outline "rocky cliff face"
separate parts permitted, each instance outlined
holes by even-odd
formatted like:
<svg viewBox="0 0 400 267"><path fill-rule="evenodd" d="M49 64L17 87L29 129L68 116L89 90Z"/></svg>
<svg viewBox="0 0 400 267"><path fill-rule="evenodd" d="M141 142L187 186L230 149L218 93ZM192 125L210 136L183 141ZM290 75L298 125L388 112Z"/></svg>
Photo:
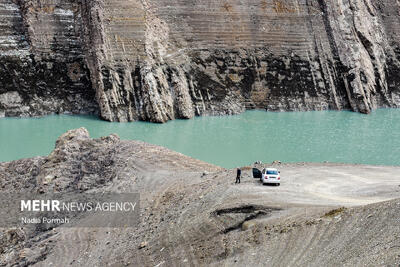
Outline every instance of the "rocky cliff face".
<svg viewBox="0 0 400 267"><path fill-rule="evenodd" d="M333 0L235 0L231 1L125 0L0 0L0 115L6 116L46 114L52 112L100 113L102 118L112 121L144 120L162 122L177 118L190 118L197 115L236 114L252 107L275 111L294 110L349 109L365 113L379 107L398 107L400 103L400 33L400 3L396 0Z"/></svg>
<svg viewBox="0 0 400 267"><path fill-rule="evenodd" d="M94 96L94 91L89 79L90 74L86 64L80 30L82 23L80 12L80 6L70 1L28 1L0 0L0 116L38 115L56 112L93 113L98 109Z"/></svg>

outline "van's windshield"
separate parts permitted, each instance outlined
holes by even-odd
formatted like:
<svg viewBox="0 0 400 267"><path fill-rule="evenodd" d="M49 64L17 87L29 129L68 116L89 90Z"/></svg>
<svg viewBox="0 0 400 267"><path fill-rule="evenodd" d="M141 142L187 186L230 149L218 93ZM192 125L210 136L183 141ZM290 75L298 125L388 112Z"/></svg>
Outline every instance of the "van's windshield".
<svg viewBox="0 0 400 267"><path fill-rule="evenodd" d="M267 170L267 174L274 175L278 175L278 171L271 170Z"/></svg>

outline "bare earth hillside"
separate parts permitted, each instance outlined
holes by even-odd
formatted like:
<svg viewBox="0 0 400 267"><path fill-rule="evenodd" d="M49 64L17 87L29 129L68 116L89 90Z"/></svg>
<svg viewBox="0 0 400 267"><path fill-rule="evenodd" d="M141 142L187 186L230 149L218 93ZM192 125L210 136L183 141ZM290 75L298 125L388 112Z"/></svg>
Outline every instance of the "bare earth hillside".
<svg viewBox="0 0 400 267"><path fill-rule="evenodd" d="M397 266L400 262L400 167L333 164L283 164L278 166L282 176L282 186L263 186L245 170L241 185L234 185L235 170L226 170L156 146L134 141L122 141L115 135L99 139L91 139L87 131L83 128L67 132L58 139L55 150L48 156L21 160L0 164L0 187L3 192L17 191L24 187L32 191L95 192L102 190L118 192L141 192L141 221L137 227L119 228L57 228L47 231L27 233L22 229L3 229L0 238L0 264L7 266L247 266Z"/></svg>

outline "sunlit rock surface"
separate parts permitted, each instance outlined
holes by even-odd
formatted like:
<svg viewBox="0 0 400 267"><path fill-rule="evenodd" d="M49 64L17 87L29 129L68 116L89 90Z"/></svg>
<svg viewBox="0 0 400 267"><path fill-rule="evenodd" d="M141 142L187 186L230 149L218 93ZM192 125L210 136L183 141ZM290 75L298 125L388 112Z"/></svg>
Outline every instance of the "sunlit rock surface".
<svg viewBox="0 0 400 267"><path fill-rule="evenodd" d="M400 6L397 0L332 0L235 0L231 1L125 0L36 0L0 0L0 116L38 115L52 113L99 113L103 119L114 121L143 120L161 122L177 118L191 118L197 115L218 115L239 113L247 109L258 108L275 111L298 110L347 109L365 113L379 107L398 107L400 103L399 75L400 39Z"/></svg>

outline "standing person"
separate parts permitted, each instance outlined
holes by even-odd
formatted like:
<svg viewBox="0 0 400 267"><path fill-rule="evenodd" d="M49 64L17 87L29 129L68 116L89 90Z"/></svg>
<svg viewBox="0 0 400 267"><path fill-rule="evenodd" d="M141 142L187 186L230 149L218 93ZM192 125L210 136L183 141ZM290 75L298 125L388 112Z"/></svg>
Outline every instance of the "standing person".
<svg viewBox="0 0 400 267"><path fill-rule="evenodd" d="M235 184L238 183L240 183L241 174L241 170L238 166L237 171L236 181Z"/></svg>

